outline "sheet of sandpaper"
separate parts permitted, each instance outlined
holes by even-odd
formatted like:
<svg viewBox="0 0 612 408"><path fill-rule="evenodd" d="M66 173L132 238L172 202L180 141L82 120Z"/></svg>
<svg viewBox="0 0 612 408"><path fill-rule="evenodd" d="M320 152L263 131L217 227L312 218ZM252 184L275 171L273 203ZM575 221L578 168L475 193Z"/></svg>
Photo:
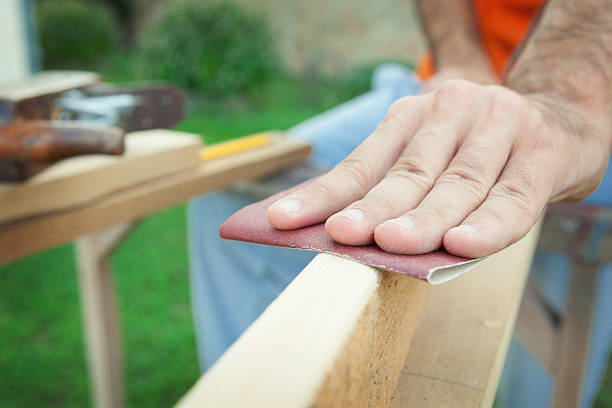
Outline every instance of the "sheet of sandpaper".
<svg viewBox="0 0 612 408"><path fill-rule="evenodd" d="M326 234L323 223L294 230L279 230L274 228L266 217L266 209L273 203L309 182L310 181L271 196L266 199L243 208L234 214L220 226L219 233L221 238L275 246L286 247L330 253L381 269L424 280L434 284L443 283L460 275L475 266L481 259L471 259L455 256L442 249L425 254L417 255L403 255L386 252L375 245L363 246L353 246L345 245L335 242Z"/></svg>

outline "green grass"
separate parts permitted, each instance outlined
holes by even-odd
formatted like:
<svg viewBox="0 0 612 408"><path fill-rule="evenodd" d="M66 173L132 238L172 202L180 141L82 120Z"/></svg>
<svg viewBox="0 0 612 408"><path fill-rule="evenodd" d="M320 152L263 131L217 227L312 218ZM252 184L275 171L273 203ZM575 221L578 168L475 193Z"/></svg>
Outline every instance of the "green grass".
<svg viewBox="0 0 612 408"><path fill-rule="evenodd" d="M199 371L190 309L184 204L180 205L148 218L135 228L111 258L120 311L120 319L124 357L124 377L128 406L161 407L172 405L196 379ZM3 407L30 407L34 406L81 407L89 404L88 386L76 275L71 245L64 246L31 256L0 268L0 368L1 376L0 397Z"/></svg>

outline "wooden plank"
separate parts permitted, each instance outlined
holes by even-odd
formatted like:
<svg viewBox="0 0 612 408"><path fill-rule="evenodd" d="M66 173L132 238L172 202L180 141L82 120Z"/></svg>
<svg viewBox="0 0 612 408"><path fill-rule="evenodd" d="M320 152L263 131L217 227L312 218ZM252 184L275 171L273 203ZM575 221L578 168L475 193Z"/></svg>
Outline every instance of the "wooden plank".
<svg viewBox="0 0 612 408"><path fill-rule="evenodd" d="M15 102L44 95L61 93L71 89L78 88L94 84L100 81L100 76L94 72L76 71L47 71L26 78L20 81L16 81L0 84L0 99L3 99Z"/></svg>
<svg viewBox="0 0 612 408"><path fill-rule="evenodd" d="M555 384L553 394L553 408L571 408L579 406L582 387L589 349L592 315L598 264L581 262L574 259L566 308L562 322L561 339L558 356L559 363L555 377Z"/></svg>
<svg viewBox="0 0 612 408"><path fill-rule="evenodd" d="M320 254L312 261L205 375L196 384L178 404L181 408L206 406L223 407L247 406L252 407L304 407L315 405L320 407L388 405L394 385L410 343L414 326L429 286L425 282L382 271L342 258L327 254Z"/></svg>
<svg viewBox="0 0 612 408"><path fill-rule="evenodd" d="M431 288L421 314L408 355L394 393L392 407L490 407L493 402L518 309L523 288L527 277L539 230L539 224L524 238L516 244L489 258L468 273L449 283Z"/></svg>
<svg viewBox="0 0 612 408"><path fill-rule="evenodd" d="M160 129L136 132L126 135L125 145L126 149L122 156L102 155L87 155L61 160L25 182L19 183L0 183L0 222L77 206L108 194L137 184L196 166L200 163L198 153L202 145L198 135Z"/></svg>
<svg viewBox="0 0 612 408"><path fill-rule="evenodd" d="M311 149L309 143L289 138L276 138L273 143L253 150L246 151L203 163L194 168L136 186L126 190L111 194L85 206L67 211L6 224L0 225L0 264L70 241L79 236L103 229L118 223L139 218L175 204L183 202L197 195L227 187L239 180L251 180L300 162L307 158Z"/></svg>

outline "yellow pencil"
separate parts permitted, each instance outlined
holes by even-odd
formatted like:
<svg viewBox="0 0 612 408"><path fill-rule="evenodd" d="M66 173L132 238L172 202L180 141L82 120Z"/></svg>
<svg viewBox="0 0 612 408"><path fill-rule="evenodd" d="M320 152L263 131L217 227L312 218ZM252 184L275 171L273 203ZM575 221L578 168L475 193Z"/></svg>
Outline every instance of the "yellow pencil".
<svg viewBox="0 0 612 408"><path fill-rule="evenodd" d="M268 133L264 132L220 143L202 148L199 152L199 158L202 160L210 160L249 149L262 146L270 143L270 137Z"/></svg>

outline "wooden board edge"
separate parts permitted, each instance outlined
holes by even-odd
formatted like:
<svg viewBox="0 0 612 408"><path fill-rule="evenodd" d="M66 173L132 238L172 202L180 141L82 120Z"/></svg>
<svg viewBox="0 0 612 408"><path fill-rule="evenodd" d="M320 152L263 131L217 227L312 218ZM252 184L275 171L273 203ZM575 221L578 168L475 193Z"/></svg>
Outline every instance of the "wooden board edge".
<svg viewBox="0 0 612 408"><path fill-rule="evenodd" d="M412 340L412 344L393 395L391 407L435 407L442 406L465 407L489 407L493 404L530 265L535 248L540 226L538 223L522 240L501 252L491 256L465 275L444 285L431 286Z"/></svg>
<svg viewBox="0 0 612 408"><path fill-rule="evenodd" d="M316 407L384 405L390 397L401 367L402 357L407 351L414 326L428 286L425 282L377 270L350 260L327 254L319 254L179 402L177 406L183 408L206 406L225 407L240 406L263 407Z"/></svg>
<svg viewBox="0 0 612 408"><path fill-rule="evenodd" d="M360 406L389 406L397 381L400 375L429 286L426 282L385 271L380 271L381 279L376 295L368 304L340 354L337 358L332 369L327 375L315 398L315 407Z"/></svg>

